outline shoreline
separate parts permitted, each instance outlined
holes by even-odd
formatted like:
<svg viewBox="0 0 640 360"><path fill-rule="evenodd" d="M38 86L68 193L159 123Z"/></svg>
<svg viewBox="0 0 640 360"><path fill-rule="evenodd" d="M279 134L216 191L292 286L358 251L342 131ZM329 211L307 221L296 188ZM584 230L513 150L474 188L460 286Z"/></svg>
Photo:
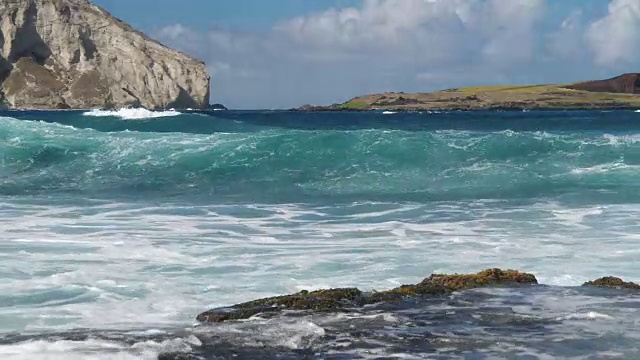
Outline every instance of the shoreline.
<svg viewBox="0 0 640 360"><path fill-rule="evenodd" d="M611 79L569 84L507 85L486 85L447 89L438 91L409 93L401 92L389 92L369 94L355 97L343 103L337 103L327 106L304 105L296 109L303 110L369 110L398 111L402 110L413 111L494 110L563 110L640 109L640 73L622 75Z"/></svg>
<svg viewBox="0 0 640 360"><path fill-rule="evenodd" d="M569 107L547 108L504 107L486 108L403 108L399 109L395 108L356 109L344 108L332 108L330 107L314 109L301 109L297 108L285 110L271 110L274 111L307 112L339 112L356 113L379 112L409 113L424 112L483 112L487 111L506 112L523 112L532 111L547 112L578 111L631 111L640 110L640 106L626 106L622 107Z"/></svg>
<svg viewBox="0 0 640 360"><path fill-rule="evenodd" d="M176 108L162 109L158 109L139 107L123 107L121 108L108 108L104 109L92 108L82 108L64 109L46 108L42 108L0 109L0 112L26 112L30 111L37 112L78 112L85 111L83 112L98 111L109 111L132 110L139 110L141 109L156 112L174 111L183 112L198 112L219 111L230 110L228 109L215 108L209 109L202 109L190 108L182 109Z"/></svg>
<svg viewBox="0 0 640 360"><path fill-rule="evenodd" d="M484 107L471 107L463 106L441 107L382 107L360 108L349 107L332 105L328 106L317 106L293 108L287 111L312 112L383 112L385 111L403 113L418 112L451 112L455 111L466 112L499 111L511 111L515 112L526 111L622 111L640 110L640 103L637 105L600 105L596 103L589 106L559 106L555 107L543 106L508 106L500 105Z"/></svg>
<svg viewBox="0 0 640 360"><path fill-rule="evenodd" d="M182 109L157 109L135 108L103 109L0 109L0 113L23 112L79 112L102 111L115 111L131 109L142 109L155 112L175 111L186 113L203 113L224 111L257 112L300 112L315 113L330 112L353 113L377 113L382 112L405 113L418 113L429 112L433 113L442 112L467 112L471 113L476 112L551 112L576 111L633 111L640 110L640 107L626 107L569 107L547 108L510 108L506 107L484 108L401 108L403 109L391 108L359 109L339 108L326 107L310 109L291 108L289 109L233 109L208 110Z"/></svg>

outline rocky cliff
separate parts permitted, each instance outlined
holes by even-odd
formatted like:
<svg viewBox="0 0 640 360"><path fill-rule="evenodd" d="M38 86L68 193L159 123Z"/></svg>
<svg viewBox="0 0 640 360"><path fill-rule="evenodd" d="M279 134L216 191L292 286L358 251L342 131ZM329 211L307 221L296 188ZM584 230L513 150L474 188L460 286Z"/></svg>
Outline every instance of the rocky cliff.
<svg viewBox="0 0 640 360"><path fill-rule="evenodd" d="M579 83L566 86L566 88L585 91L594 92L621 93L636 94L640 93L640 73L628 73L610 79L584 82Z"/></svg>
<svg viewBox="0 0 640 360"><path fill-rule="evenodd" d="M203 62L161 45L86 0L0 0L0 103L9 108L114 108L136 106L151 108L201 108L208 106L210 78Z"/></svg>

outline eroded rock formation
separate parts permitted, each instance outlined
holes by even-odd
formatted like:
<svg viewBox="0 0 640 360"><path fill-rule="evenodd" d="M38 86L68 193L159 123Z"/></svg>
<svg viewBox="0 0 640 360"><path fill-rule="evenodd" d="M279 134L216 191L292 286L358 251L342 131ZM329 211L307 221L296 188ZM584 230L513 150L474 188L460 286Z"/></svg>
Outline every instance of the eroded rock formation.
<svg viewBox="0 0 640 360"><path fill-rule="evenodd" d="M87 0L1 0L0 6L0 103L9 108L111 108L138 106L149 108L203 108L208 106L210 78L203 62L166 47L142 34Z"/></svg>

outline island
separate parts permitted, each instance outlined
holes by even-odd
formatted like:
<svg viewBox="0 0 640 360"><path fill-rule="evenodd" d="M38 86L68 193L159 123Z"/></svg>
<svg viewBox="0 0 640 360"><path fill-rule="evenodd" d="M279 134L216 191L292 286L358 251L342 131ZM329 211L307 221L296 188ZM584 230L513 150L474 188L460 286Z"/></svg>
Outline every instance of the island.
<svg viewBox="0 0 640 360"><path fill-rule="evenodd" d="M3 0L0 6L0 108L9 109L110 109L128 107L143 107L149 109L188 108L207 108L209 104L210 77L204 62L160 44L87 0Z"/></svg>
<svg viewBox="0 0 640 360"><path fill-rule="evenodd" d="M545 109L553 110L558 109L640 109L640 73L628 73L610 79L566 84L528 85L503 85L479 86L450 89L428 93L413 93L393 92L356 97L344 103L327 106L316 106L306 105L295 110L314 111L360 111L371 110L404 111L491 110L502 109L506 110Z"/></svg>

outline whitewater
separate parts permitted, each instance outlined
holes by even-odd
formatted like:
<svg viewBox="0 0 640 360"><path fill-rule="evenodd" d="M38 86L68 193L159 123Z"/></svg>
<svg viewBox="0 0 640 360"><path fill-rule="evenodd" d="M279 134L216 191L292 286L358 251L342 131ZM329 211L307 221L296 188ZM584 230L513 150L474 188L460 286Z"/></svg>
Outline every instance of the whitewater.
<svg viewBox="0 0 640 360"><path fill-rule="evenodd" d="M117 110L93 110L82 113L84 116L99 117L117 117L126 120L153 119L153 118L170 117L181 115L182 113L174 110L162 111L154 111L142 108L124 108Z"/></svg>
<svg viewBox="0 0 640 360"><path fill-rule="evenodd" d="M624 292L574 287L599 277L613 274L629 281L640 281L637 243L640 237L640 116L632 111L377 113L254 111L185 112L126 109L118 111L0 112L0 277L0 359L155 359L162 353L193 352L192 358L293 358L473 358L496 357L563 358L589 356L598 358L637 357L637 295ZM195 316L202 311L258 298L324 288L387 289L419 281L433 273L469 273L492 267L511 268L533 273L546 287L539 289L484 289L461 293L420 305L363 309L354 314L318 314L263 318L212 327L196 325Z"/></svg>

